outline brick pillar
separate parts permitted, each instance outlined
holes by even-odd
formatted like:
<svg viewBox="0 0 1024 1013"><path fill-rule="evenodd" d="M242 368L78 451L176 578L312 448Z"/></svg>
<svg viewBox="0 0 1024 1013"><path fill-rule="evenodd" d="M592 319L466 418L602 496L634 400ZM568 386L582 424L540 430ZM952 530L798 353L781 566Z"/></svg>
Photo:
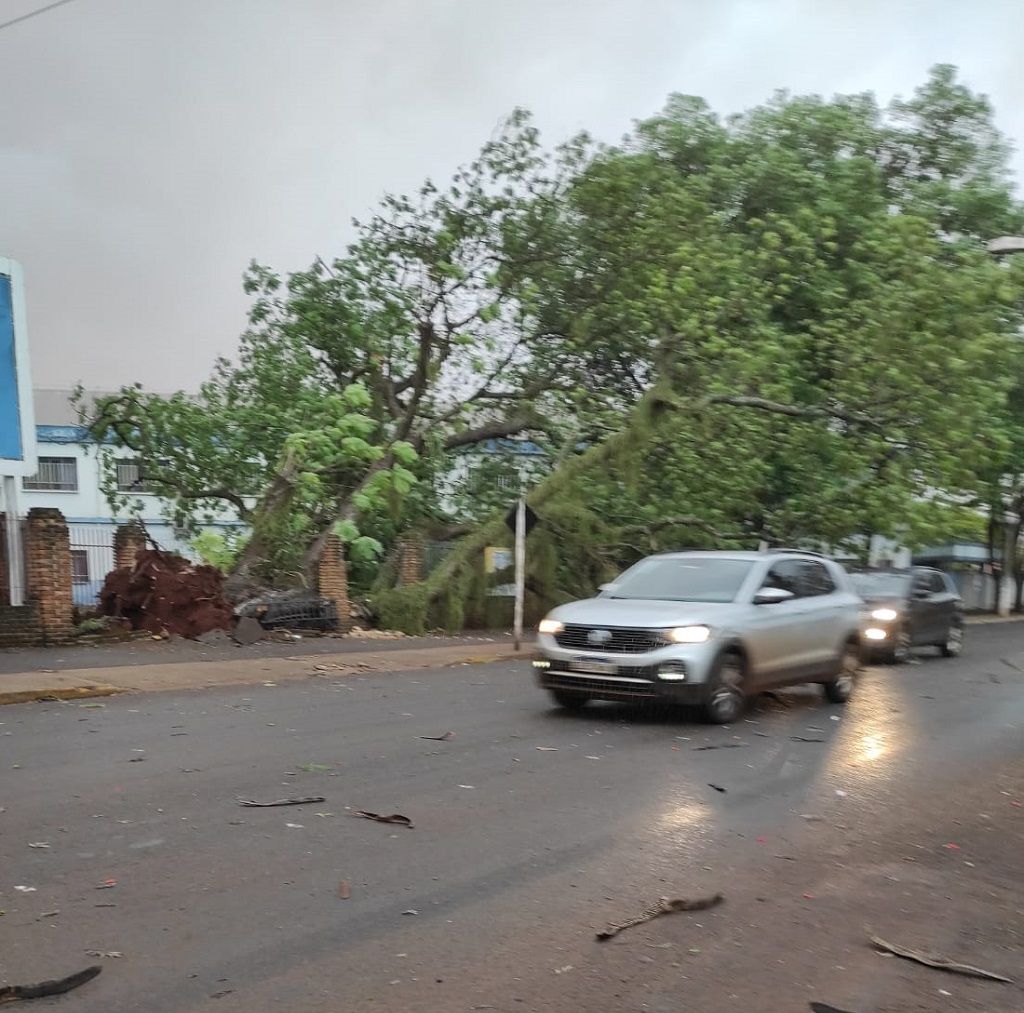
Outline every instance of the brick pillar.
<svg viewBox="0 0 1024 1013"><path fill-rule="evenodd" d="M336 606L339 630L347 630L351 625L348 594L347 569L343 545L336 535L332 534L328 537L319 561L317 573L319 593L324 597L334 600Z"/></svg>
<svg viewBox="0 0 1024 1013"><path fill-rule="evenodd" d="M423 578L424 552L424 544L421 537L414 535L410 535L402 538L399 544L398 559L397 586L404 586L421 582Z"/></svg>
<svg viewBox="0 0 1024 1013"><path fill-rule="evenodd" d="M114 546L115 568L131 567L135 564L137 553L145 549L147 542L145 531L138 524L129 523L117 527L114 538Z"/></svg>
<svg viewBox="0 0 1024 1013"><path fill-rule="evenodd" d="M55 508L31 508L28 514L25 532L27 598L37 603L39 621L44 641L60 641L69 636L72 628L72 571L68 528L62 513Z"/></svg>

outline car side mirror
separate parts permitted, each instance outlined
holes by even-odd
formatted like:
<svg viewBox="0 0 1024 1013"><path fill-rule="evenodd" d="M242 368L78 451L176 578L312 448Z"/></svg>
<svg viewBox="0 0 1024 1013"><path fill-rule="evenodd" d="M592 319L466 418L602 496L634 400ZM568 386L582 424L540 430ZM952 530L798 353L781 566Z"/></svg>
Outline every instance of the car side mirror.
<svg viewBox="0 0 1024 1013"><path fill-rule="evenodd" d="M599 586L598 590L602 593L608 594L615 590L618 585L610 581L609 583L604 583Z"/></svg>
<svg viewBox="0 0 1024 1013"><path fill-rule="evenodd" d="M920 600L929 598L931 593L928 589L921 587L913 589L912 594L912 598Z"/></svg>
<svg viewBox="0 0 1024 1013"><path fill-rule="evenodd" d="M787 600L795 597L792 592L781 588L769 587L764 587L757 591L753 599L753 603L757 605L765 605L778 604Z"/></svg>

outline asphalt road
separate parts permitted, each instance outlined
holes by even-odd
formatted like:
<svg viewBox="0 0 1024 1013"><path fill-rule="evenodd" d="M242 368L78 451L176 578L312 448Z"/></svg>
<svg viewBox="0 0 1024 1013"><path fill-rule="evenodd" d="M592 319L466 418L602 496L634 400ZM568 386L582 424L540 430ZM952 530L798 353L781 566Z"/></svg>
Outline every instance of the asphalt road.
<svg viewBox="0 0 1024 1013"><path fill-rule="evenodd" d="M0 708L0 980L16 984L58 977L99 961L102 977L64 998L39 1002L81 1011L292 1011L629 1010L807 1010L807 999L857 1001L846 1009L1024 1009L1024 989L940 975L863 949L858 905L938 945L965 944L947 899L962 889L974 941L983 937L982 913L1001 903L993 932L1007 952L987 957L1006 971L1019 956L1021 898L990 880L1004 857L1005 824L979 824L979 807L1005 821L1022 813L1006 770L1024 746L1024 625L973 629L964 658L869 670L847 708L826 704L810 689L767 701L730 729L707 727L686 713L654 714L601 704L572 715L551 708L524 663L72 703L40 703ZM701 915L676 915L597 944L594 931L635 913L661 895L695 897L722 891L727 902ZM244 809L235 800L324 795L323 803L288 808ZM415 830L350 817L349 808L408 815ZM896 1005L885 997L924 987L938 1004ZM966 848L990 856L971 863Z"/></svg>

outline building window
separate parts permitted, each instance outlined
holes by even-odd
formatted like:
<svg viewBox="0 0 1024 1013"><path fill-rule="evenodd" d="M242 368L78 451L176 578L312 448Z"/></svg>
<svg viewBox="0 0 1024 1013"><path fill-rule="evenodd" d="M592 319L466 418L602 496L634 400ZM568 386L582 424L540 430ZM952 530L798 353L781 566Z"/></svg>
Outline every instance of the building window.
<svg viewBox="0 0 1024 1013"><path fill-rule="evenodd" d="M70 553L72 569L72 581L73 585L84 585L90 582L88 559L88 554L87 550L81 549L71 549Z"/></svg>
<svg viewBox="0 0 1024 1013"><path fill-rule="evenodd" d="M140 462L136 460L122 459L116 461L116 479L118 491L125 492L146 493L151 491L150 485L144 478Z"/></svg>
<svg viewBox="0 0 1024 1013"><path fill-rule="evenodd" d="M38 469L36 474L30 478L23 479L23 489L39 491L78 491L77 462L76 458L39 457L38 462Z"/></svg>

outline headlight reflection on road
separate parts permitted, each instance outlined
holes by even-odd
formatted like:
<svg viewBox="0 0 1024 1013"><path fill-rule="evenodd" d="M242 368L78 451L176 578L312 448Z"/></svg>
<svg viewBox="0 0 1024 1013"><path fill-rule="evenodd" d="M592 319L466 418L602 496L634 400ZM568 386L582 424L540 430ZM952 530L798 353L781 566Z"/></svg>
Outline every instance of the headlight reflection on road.
<svg viewBox="0 0 1024 1013"><path fill-rule="evenodd" d="M865 762L873 762L884 756L889 750L882 735L866 735L858 741L856 748L856 759Z"/></svg>
<svg viewBox="0 0 1024 1013"><path fill-rule="evenodd" d="M708 808L690 801L676 800L671 800L658 818L658 828L662 830L671 831L690 828L704 823L709 814Z"/></svg>

